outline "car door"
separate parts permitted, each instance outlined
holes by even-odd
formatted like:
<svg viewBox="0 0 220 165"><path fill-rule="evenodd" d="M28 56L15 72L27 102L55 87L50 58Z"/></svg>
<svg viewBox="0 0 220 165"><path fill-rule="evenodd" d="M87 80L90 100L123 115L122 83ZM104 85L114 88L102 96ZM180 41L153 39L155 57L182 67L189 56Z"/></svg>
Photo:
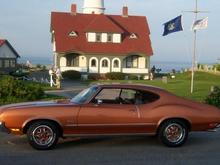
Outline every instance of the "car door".
<svg viewBox="0 0 220 165"><path fill-rule="evenodd" d="M119 89L105 88L101 90L101 91L90 103L81 107L78 117L78 125L79 129L82 134L115 134L134 133L144 131L140 127L141 123L140 122L140 115L139 110L136 105L131 102L129 104L129 98L123 103L121 98L124 89Z"/></svg>

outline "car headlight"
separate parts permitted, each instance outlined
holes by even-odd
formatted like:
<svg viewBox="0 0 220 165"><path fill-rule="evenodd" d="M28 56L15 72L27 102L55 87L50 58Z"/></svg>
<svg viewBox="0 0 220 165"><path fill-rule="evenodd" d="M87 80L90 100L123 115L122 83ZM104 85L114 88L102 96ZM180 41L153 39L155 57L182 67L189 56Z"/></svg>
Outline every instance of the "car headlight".
<svg viewBox="0 0 220 165"><path fill-rule="evenodd" d="M2 123L4 122L0 121L0 126L4 124Z"/></svg>

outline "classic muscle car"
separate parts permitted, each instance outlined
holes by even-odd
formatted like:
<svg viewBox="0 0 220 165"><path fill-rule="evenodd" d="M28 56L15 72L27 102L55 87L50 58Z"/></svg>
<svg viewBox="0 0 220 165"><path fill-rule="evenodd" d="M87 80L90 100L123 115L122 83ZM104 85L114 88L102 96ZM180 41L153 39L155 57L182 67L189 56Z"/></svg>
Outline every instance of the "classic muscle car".
<svg viewBox="0 0 220 165"><path fill-rule="evenodd" d="M0 107L0 127L1 131L17 135L26 134L30 145L36 149L42 150L51 149L56 145L59 138L89 136L94 136L133 135L156 135L162 143L170 147L175 147L183 145L186 141L190 131L209 131L214 130L219 127L220 121L220 111L216 108L202 103L190 101L174 95L162 89L150 86L138 85L117 85L96 85L84 90L70 100L64 100L40 102L33 102L8 105Z"/></svg>

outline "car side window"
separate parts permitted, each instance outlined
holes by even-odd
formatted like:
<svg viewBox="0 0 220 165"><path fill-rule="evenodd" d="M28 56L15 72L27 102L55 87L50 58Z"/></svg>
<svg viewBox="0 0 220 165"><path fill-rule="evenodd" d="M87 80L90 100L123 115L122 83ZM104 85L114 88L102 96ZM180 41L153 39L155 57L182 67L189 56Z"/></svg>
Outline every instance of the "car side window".
<svg viewBox="0 0 220 165"><path fill-rule="evenodd" d="M130 89L122 89L120 97L124 105L125 104L134 104L135 102L135 98L136 90Z"/></svg>
<svg viewBox="0 0 220 165"><path fill-rule="evenodd" d="M159 95L156 94L151 92L138 90L132 89L122 89L120 97L122 101L123 104L133 104L138 105L151 103L159 99L160 98Z"/></svg>
<svg viewBox="0 0 220 165"><path fill-rule="evenodd" d="M120 96L121 89L113 89L109 88L105 88L103 89L102 89L100 93L97 95L93 101L93 103L98 103L100 100L100 103L111 104L119 104L118 100L119 94Z"/></svg>
<svg viewBox="0 0 220 165"><path fill-rule="evenodd" d="M141 95L142 100L142 104L146 104L151 103L158 100L160 97L160 96L152 92L146 91L138 91L140 92L142 96Z"/></svg>

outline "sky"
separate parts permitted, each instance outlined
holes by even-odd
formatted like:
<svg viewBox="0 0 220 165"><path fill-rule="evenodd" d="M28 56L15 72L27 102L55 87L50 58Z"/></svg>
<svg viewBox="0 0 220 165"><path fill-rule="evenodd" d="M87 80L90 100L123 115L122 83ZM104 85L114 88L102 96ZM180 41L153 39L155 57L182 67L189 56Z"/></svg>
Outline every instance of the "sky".
<svg viewBox="0 0 220 165"><path fill-rule="evenodd" d="M141 15L147 17L151 33L151 38L154 54L152 58L153 61L167 61L190 62L192 58L193 46L193 33L190 29L192 25L194 17L193 13L182 12L184 11L193 10L195 6L195 0L105 0L106 14L110 14L121 15L123 6L128 6L130 15ZM69 12L71 4L77 3L78 12L82 12L83 0L0 0L0 38L4 38L8 40L22 57L31 58L52 59L52 50L50 28L50 15L51 11ZM198 0L198 6L200 10L210 11L207 13L203 13L199 14L198 18L202 18L209 17L209 25L207 29L198 31L197 40L197 63L215 63L220 56L220 6L220 0ZM171 34L165 37L162 36L164 23L174 18L179 15L182 15L184 31Z"/></svg>

